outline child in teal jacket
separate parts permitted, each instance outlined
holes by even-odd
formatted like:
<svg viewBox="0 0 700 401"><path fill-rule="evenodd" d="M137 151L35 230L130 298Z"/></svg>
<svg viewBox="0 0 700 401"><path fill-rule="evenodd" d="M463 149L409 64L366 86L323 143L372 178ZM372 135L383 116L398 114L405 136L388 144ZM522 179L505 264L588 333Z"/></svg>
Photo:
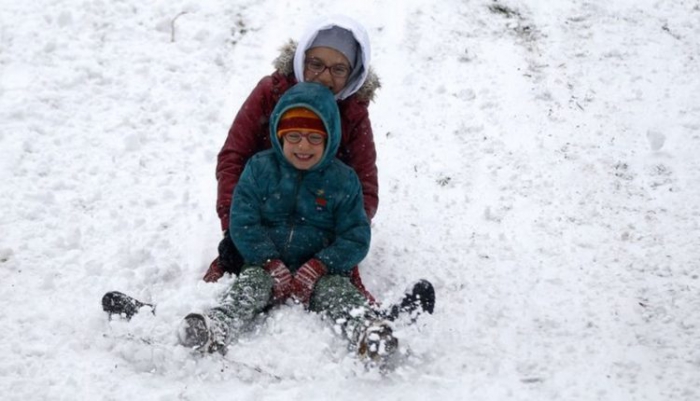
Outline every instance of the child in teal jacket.
<svg viewBox="0 0 700 401"><path fill-rule="evenodd" d="M294 272L311 259L321 262L331 274L349 274L350 270L366 256L370 242L370 230L369 221L364 211L361 184L355 172L335 157L340 143L340 120L337 104L326 88L318 84L297 85L281 98L271 117L270 125L272 148L257 154L247 163L234 193L229 229L233 241L247 264L261 265L268 260L280 259ZM298 136L300 128L310 136L304 139ZM323 142L315 144L311 142L314 137Z"/></svg>
<svg viewBox="0 0 700 401"><path fill-rule="evenodd" d="M271 149L259 153L249 160L234 191L229 229L233 242L247 264L219 305L205 314L191 314L186 317L179 334L182 345L209 352L225 352L227 346L249 328L256 316L272 305L284 302L291 297L313 311L323 313L342 328L352 347L372 361L386 361L397 349L398 343L389 326L367 304L366 297L350 282L349 273L368 253L370 241L370 225L363 207L362 188L355 172L335 158L341 138L340 116L334 96L328 88L316 83L298 83L283 95L271 115L270 127Z"/></svg>

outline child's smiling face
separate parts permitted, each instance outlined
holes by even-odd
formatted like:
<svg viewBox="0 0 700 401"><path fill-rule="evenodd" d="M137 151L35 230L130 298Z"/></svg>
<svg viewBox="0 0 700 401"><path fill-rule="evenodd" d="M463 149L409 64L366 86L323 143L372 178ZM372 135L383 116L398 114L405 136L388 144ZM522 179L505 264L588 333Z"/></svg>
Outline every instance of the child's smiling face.
<svg viewBox="0 0 700 401"><path fill-rule="evenodd" d="M315 145L309 142L308 134L314 134L318 135L317 131L311 130L299 129L298 131L301 135L300 141L297 143L292 143L285 138L286 135L282 137L282 148L285 158L296 168L300 170L307 170L313 167L321 161L325 148L325 141Z"/></svg>

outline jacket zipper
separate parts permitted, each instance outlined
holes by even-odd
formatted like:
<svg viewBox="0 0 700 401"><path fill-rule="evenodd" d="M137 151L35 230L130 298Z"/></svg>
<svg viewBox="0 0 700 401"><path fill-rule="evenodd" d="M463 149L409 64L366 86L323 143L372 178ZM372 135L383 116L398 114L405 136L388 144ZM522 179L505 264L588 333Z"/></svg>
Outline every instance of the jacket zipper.
<svg viewBox="0 0 700 401"><path fill-rule="evenodd" d="M298 202L299 190L304 173L299 171L297 174L297 181L295 186L294 199L294 203L292 209L293 213L291 213L289 218L290 220L290 230L288 238L285 245L285 255L289 255L289 248L294 235L295 227L296 207Z"/></svg>

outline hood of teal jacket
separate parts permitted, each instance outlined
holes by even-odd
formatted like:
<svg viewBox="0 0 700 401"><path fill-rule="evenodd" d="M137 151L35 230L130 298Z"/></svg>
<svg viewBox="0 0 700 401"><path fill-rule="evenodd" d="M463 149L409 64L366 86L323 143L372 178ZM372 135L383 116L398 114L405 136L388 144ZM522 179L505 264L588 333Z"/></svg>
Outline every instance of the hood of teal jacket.
<svg viewBox="0 0 700 401"><path fill-rule="evenodd" d="M323 85L316 83L307 83L303 82L295 85L282 96L272 112L270 120L270 137L272 146L277 156L284 165L292 166L290 162L286 160L282 150L281 140L277 138L277 129L279 121L282 115L291 108L302 107L309 109L318 115L323 122L328 134L328 139L321 160L308 171L320 170L334 159L340 145L341 135L341 124L339 110L333 93Z"/></svg>

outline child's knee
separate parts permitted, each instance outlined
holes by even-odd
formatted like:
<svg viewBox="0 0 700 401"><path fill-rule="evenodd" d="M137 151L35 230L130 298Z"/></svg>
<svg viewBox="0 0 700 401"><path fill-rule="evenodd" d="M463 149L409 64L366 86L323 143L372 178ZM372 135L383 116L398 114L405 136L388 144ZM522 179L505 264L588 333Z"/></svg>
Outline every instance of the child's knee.
<svg viewBox="0 0 700 401"><path fill-rule="evenodd" d="M355 289L351 282L349 277L342 276L338 275L325 275L319 279L315 287L315 291L327 291L329 290L346 292Z"/></svg>
<svg viewBox="0 0 700 401"><path fill-rule="evenodd" d="M256 266L245 266L242 270L237 279L232 283L231 288L232 291L240 291L247 288L258 289L267 289L272 288L273 282L272 278L262 267Z"/></svg>
<svg viewBox="0 0 700 401"><path fill-rule="evenodd" d="M320 279L315 286L310 305L310 310L318 311L338 308L343 309L361 306L365 304L366 299L352 283L349 277L334 275L326 275Z"/></svg>

